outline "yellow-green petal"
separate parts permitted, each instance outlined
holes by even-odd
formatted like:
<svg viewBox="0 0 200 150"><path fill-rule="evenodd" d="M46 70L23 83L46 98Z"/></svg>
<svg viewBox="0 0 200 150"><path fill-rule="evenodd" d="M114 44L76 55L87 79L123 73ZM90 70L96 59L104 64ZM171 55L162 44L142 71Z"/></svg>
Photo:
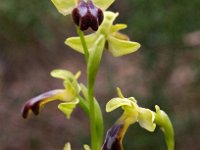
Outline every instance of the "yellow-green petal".
<svg viewBox="0 0 200 150"><path fill-rule="evenodd" d="M138 121L141 127L142 127L151 132L153 132L155 130L156 126L156 124L154 122L155 117L154 112L151 111L151 110L143 108L140 107L138 110L139 114L138 112Z"/></svg>
<svg viewBox="0 0 200 150"><path fill-rule="evenodd" d="M125 24L116 24L112 26L111 29L111 33L121 30L127 28L127 25Z"/></svg>
<svg viewBox="0 0 200 150"><path fill-rule="evenodd" d="M51 0L52 2L60 13L64 15L72 14L71 13L76 4L76 0Z"/></svg>
<svg viewBox="0 0 200 150"><path fill-rule="evenodd" d="M79 86L76 79L78 76L77 74L77 76L72 74L70 71L66 70L58 69L56 69L51 72L51 76L56 77L54 78L59 78L64 80L63 84L66 90L66 91L68 98L67 98L69 101L74 99L77 95L80 90Z"/></svg>
<svg viewBox="0 0 200 150"><path fill-rule="evenodd" d="M104 19L101 25L100 26L98 31L97 32L106 36L107 37L111 32L111 28L114 21L119 14L120 13L114 13L110 11L105 11L104 14Z"/></svg>
<svg viewBox="0 0 200 150"><path fill-rule="evenodd" d="M84 54L84 52L83 47L81 42L80 37L69 37L71 38L67 38L65 41L65 44L72 48L73 49L83 54ZM98 37L97 38L97 34L93 33L93 34L86 35L85 38L86 43L89 50L90 51L93 47L95 42Z"/></svg>
<svg viewBox="0 0 200 150"><path fill-rule="evenodd" d="M115 1L113 0L93 0L93 1L95 5L103 10L105 10Z"/></svg>
<svg viewBox="0 0 200 150"><path fill-rule="evenodd" d="M79 101L80 100L76 99L70 102L60 103L58 106L59 110L60 110L66 115L67 119L69 119L71 115L71 114L76 106L79 102Z"/></svg>
<svg viewBox="0 0 200 150"><path fill-rule="evenodd" d="M136 51L140 48L140 44L139 43L125 40L118 39L113 36L109 36L108 41L108 47L109 51L113 54L113 56L117 57L120 56L132 53Z"/></svg>
<svg viewBox="0 0 200 150"><path fill-rule="evenodd" d="M133 101L131 101L127 98L114 98L110 100L106 105L106 112L110 112L118 108L119 107L125 106L129 106L130 107L135 105Z"/></svg>

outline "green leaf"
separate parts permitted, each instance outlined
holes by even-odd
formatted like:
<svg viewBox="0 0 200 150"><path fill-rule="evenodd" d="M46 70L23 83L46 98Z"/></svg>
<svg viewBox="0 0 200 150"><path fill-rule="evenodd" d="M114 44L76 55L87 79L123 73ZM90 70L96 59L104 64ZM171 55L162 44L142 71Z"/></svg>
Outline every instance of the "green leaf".
<svg viewBox="0 0 200 150"><path fill-rule="evenodd" d="M123 40L116 38L113 36L109 36L108 39L108 43L109 43L108 47L109 51L113 54L113 56L117 57L120 56L132 53L136 51L140 48L140 44L139 43L125 40Z"/></svg>
<svg viewBox="0 0 200 150"><path fill-rule="evenodd" d="M83 54L84 54L84 52L83 47L81 42L80 37L70 37L69 39L68 37L65 41L65 44L69 46L73 49ZM87 35L86 34L85 39L86 43L89 50L90 52L92 48L93 48L94 44L98 37L96 33L91 34Z"/></svg>
<svg viewBox="0 0 200 150"><path fill-rule="evenodd" d="M51 0L52 2L60 13L64 15L72 14L71 13L76 4L76 1L74 0Z"/></svg>
<svg viewBox="0 0 200 150"><path fill-rule="evenodd" d="M79 101L80 100L76 99L70 102L60 103L58 106L59 110L60 110L66 115L67 119L69 119L71 115L71 114L76 106L79 102Z"/></svg>

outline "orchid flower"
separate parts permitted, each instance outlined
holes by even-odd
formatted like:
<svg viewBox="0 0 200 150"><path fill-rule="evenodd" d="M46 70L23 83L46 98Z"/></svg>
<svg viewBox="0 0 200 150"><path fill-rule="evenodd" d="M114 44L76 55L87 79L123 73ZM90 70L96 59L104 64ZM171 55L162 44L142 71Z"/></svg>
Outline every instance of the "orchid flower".
<svg viewBox="0 0 200 150"><path fill-rule="evenodd" d="M122 141L125 134L127 130L130 125L135 123L138 122L141 127L151 132L155 131L156 125L156 124L159 125L164 133L166 142L168 147L168 150L173 150L174 148L174 133L173 128L169 119L166 113L160 109L157 105L155 106L156 110L156 112L150 110L145 108L140 107L134 97L125 98L122 94L120 90L121 89L118 89L118 93L119 97L114 98L109 101L106 105L106 112L110 112L120 107L124 110L123 114L121 116L116 122L108 131L103 145L102 150L108 150L116 149L121 150L123 149L122 145Z"/></svg>
<svg viewBox="0 0 200 150"><path fill-rule="evenodd" d="M115 57L124 55L129 54L136 51L140 48L140 44L136 42L129 41L129 38L125 35L120 33L119 30L124 29L128 26L125 24L117 24L113 25L114 20L115 20L118 15L118 13L114 13L109 11L105 11L104 14L104 19L102 23L96 32L85 36L85 40L90 53L93 49L94 49L96 41L99 37L103 36L104 40L107 41L108 45L108 49ZM79 52L84 54L84 52L80 37L71 37L66 39L65 43L73 49Z"/></svg>
<svg viewBox="0 0 200 150"><path fill-rule="evenodd" d="M25 103L22 109L22 116L25 118L27 118L29 113L32 111L35 115L38 115L41 107L45 105L47 103L52 102L50 101L60 100L63 102L58 105L58 107L65 115L69 119L72 112L76 105L77 104L79 103L79 99L77 97L79 93L79 86L77 82L78 77L80 76L80 72L79 72L75 75L74 75L70 72L66 70L53 70L51 73L52 76L63 80L64 89L57 89L46 92L42 94L31 99Z"/></svg>

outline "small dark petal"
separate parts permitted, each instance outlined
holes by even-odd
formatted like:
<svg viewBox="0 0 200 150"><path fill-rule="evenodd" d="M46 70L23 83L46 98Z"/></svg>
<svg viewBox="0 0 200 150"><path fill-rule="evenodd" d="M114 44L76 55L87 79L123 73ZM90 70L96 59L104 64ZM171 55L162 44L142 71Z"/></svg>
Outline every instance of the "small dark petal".
<svg viewBox="0 0 200 150"><path fill-rule="evenodd" d="M121 142L122 138L121 140L122 137L121 136L123 128L124 127L123 124L116 124L112 126L107 132L106 137L104 141L104 143L101 150L123 150Z"/></svg>
<svg viewBox="0 0 200 150"><path fill-rule="evenodd" d="M39 113L41 104L47 102L49 97L50 99L52 96L56 96L55 95L60 93L64 91L62 90L53 90L42 94L27 101L22 108L21 112L22 114L22 116L23 118L27 118L30 111L31 111L36 115L40 114Z"/></svg>

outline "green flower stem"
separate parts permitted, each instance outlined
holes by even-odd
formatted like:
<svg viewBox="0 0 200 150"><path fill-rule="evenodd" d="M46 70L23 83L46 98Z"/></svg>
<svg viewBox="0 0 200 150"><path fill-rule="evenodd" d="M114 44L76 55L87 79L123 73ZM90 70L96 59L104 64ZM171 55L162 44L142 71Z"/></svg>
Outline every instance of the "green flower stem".
<svg viewBox="0 0 200 150"><path fill-rule="evenodd" d="M85 57L86 63L88 62L89 54L89 53L85 39L83 31L80 30L80 27L76 26L77 33L80 37L81 42L83 47Z"/></svg>
<svg viewBox="0 0 200 150"><path fill-rule="evenodd" d="M89 53L85 39L84 34L80 29L81 28L77 27L77 33L80 37L81 42L84 50L85 59L87 64L87 79L88 93L89 111L90 125L91 143L91 146L92 150L99 150L101 145L102 137L97 137L97 129L96 127L100 125L95 124L98 122L99 124L99 120L95 119L98 118L102 118L102 114L101 113L95 114L95 106L97 105L94 105L94 89L95 79L96 75L90 75L92 74L88 73L88 70L92 70L91 69L90 67L94 67L89 64L89 57L90 57ZM101 121L100 127L102 132L103 132L103 122L101 119L100 123ZM83 106L84 108L84 104L83 101L81 101L80 106ZM101 115L100 117L95 115ZM103 133L99 134L102 135L103 135ZM97 73L97 70L96 71Z"/></svg>
<svg viewBox="0 0 200 150"><path fill-rule="evenodd" d="M98 150L97 147L97 143L96 145L97 139L96 133L95 122L95 117L94 102L94 98L93 100L94 94L94 86L92 83L91 85L90 78L88 78L88 92L89 108L90 112L89 114L90 120L91 136L91 144L92 150Z"/></svg>

